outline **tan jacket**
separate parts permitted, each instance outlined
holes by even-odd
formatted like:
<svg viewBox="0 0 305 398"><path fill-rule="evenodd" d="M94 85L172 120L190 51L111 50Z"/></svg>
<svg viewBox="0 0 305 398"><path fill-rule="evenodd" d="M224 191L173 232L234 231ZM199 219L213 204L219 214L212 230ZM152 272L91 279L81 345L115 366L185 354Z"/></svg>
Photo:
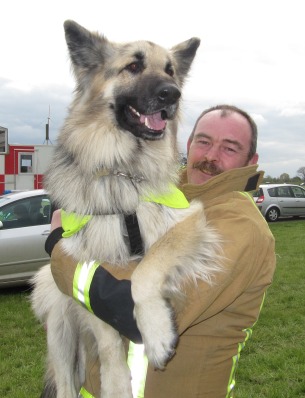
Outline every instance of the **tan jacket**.
<svg viewBox="0 0 305 398"><path fill-rule="evenodd" d="M274 239L265 220L250 197L244 192L249 180L256 180L258 185L262 176L257 180L256 166L249 166L244 168L227 171L213 178L203 185L182 184L181 188L188 199L199 198L203 201L207 220L222 235L224 254L224 272L218 274L213 286L202 283L188 292L188 301L186 307L177 316L180 338L176 353L163 372L149 368L145 388L145 398L220 398L229 397L234 388L234 375L240 351L244 343L252 333L251 329L258 318L266 289L271 284L275 268ZM71 270L75 265L73 260L63 256L56 244L52 254L52 268L58 284L72 287L72 280L67 279L68 272L62 272L69 262ZM86 389L97 397L98 373L90 365L91 372L87 379Z"/></svg>

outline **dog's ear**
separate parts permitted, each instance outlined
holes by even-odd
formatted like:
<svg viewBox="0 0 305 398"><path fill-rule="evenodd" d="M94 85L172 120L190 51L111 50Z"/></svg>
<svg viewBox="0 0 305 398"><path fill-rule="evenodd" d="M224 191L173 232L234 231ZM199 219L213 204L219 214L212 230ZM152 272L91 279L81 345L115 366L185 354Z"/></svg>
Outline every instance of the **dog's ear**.
<svg viewBox="0 0 305 398"><path fill-rule="evenodd" d="M111 45L105 37L96 33L92 33L75 22L71 20L64 21L65 36L73 67L76 74L80 71L86 69L92 69L104 63L106 52L107 54L107 46Z"/></svg>
<svg viewBox="0 0 305 398"><path fill-rule="evenodd" d="M173 47L171 51L174 57L176 65L176 71L182 83L189 71L197 50L200 44L200 39L195 37L194 37Z"/></svg>

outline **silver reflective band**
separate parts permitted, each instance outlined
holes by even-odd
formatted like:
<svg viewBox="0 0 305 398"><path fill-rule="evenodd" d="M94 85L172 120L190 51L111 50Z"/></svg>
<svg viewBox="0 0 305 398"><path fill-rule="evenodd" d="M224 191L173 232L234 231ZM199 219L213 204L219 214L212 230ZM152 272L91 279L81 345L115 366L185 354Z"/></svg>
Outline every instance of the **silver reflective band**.
<svg viewBox="0 0 305 398"><path fill-rule="evenodd" d="M147 357L144 352L144 344L136 344L130 341L128 354L127 363L130 369L131 375L131 382L132 388L133 398L144 398L144 394L146 378L147 371L148 365L148 361Z"/></svg>

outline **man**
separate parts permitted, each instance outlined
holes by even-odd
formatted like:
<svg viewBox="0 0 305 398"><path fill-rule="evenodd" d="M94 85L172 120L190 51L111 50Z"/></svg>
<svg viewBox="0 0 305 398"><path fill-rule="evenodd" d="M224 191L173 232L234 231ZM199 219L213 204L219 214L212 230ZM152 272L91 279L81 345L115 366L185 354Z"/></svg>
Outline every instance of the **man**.
<svg viewBox="0 0 305 398"><path fill-rule="evenodd" d="M192 287L187 293L186 307L176 313L180 339L174 356L167 365L164 371L158 371L148 366L144 394L145 398L191 398L196 397L217 398L232 397L235 384L235 372L241 349L251 334L253 325L257 321L266 290L271 283L275 267L274 239L267 225L247 191L255 190L262 177L262 173L256 172L258 157L256 152L257 130L255 123L249 115L240 109L232 106L220 105L204 111L198 119L188 142L188 157L187 168L182 173L180 187L188 199L198 198L204 202L206 218L221 235L223 240L224 272L218 273L213 287L200 281L197 288ZM93 312L133 341L140 342L140 336L132 316L132 301L128 276L113 275L100 266L94 277L89 292ZM60 245L55 244L52 254L52 269L55 280L59 287L64 293L72 295L72 280L76 265L73 259L64 256L60 249ZM84 397L97 397L99 381L98 367L90 366L91 371L82 393ZM47 244L50 253L55 243L61 237L60 227L51 234ZM53 220L54 228L61 220Z"/></svg>

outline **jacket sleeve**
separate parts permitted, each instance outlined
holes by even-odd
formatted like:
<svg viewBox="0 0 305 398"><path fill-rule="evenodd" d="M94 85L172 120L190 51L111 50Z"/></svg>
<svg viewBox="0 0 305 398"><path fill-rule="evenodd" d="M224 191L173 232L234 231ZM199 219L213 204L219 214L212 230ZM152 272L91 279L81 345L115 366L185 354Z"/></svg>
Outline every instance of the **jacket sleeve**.
<svg viewBox="0 0 305 398"><path fill-rule="evenodd" d="M227 199L226 203L216 203L212 206L206 208L206 215L211 224L221 234L223 253L222 270L216 274L212 285L199 281L196 289L192 285L186 288L185 294L187 298L187 304L177 315L177 322L180 334L192 325L204 324L218 313L223 312L240 314L235 318L247 317L249 325L255 323L258 318L265 292L272 281L276 263L274 243L274 239L266 222L252 203L247 199L236 193L235 197Z"/></svg>
<svg viewBox="0 0 305 398"><path fill-rule="evenodd" d="M121 270L114 276L110 271L111 267L107 264L100 265L94 262L81 264L76 262L72 256L66 255L61 246L61 242L62 228L56 228L49 236L46 242L45 249L51 257L51 268L54 279L58 287L63 293L72 297L99 318L110 325L130 340L136 343L141 343L142 339L134 318L133 313L134 303L131 294L131 287L130 276L137 263L131 263L127 270Z"/></svg>

